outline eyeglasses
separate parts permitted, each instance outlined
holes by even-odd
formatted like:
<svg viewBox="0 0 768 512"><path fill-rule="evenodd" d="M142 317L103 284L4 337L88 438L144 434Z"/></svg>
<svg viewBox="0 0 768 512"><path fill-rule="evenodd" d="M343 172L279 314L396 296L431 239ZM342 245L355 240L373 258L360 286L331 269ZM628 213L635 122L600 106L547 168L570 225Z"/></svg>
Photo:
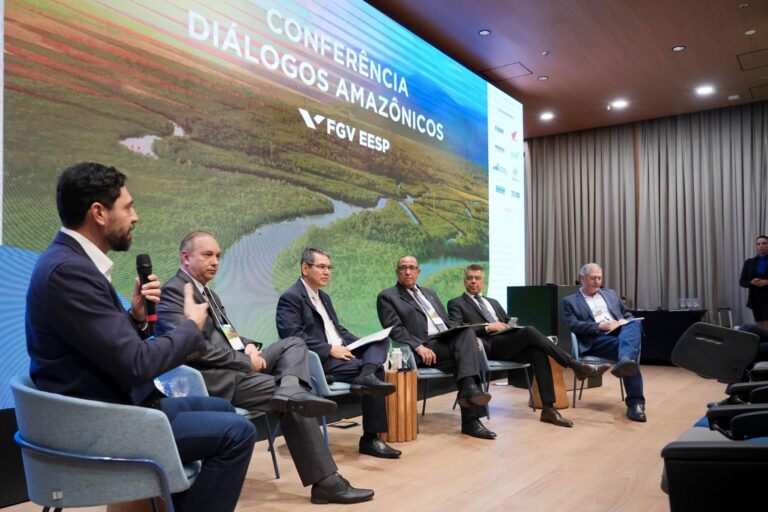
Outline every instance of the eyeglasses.
<svg viewBox="0 0 768 512"><path fill-rule="evenodd" d="M335 269L332 265L320 264L307 264L308 266L317 268L321 271L325 271L326 270L331 271Z"/></svg>
<svg viewBox="0 0 768 512"><path fill-rule="evenodd" d="M415 272L419 270L419 266L409 265L402 265L397 267L397 271L400 272L406 272L408 271Z"/></svg>
<svg viewBox="0 0 768 512"><path fill-rule="evenodd" d="M484 277L482 276L465 276L465 280L470 281L479 281L483 280Z"/></svg>

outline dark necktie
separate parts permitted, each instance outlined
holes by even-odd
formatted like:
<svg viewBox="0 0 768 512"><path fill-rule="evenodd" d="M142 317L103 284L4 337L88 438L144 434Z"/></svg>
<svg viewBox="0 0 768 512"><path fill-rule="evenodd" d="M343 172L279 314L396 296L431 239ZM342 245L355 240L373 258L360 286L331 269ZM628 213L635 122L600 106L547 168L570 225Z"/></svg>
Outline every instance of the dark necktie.
<svg viewBox="0 0 768 512"><path fill-rule="evenodd" d="M480 312L486 322L491 323L496 322L491 312L490 312L479 294L474 296L475 299L479 305Z"/></svg>
<svg viewBox="0 0 768 512"><path fill-rule="evenodd" d="M226 323L231 325L229 321L224 312L215 299L213 295L210 290L206 287L203 288L203 293L209 305L209 309L217 323L222 324Z"/></svg>

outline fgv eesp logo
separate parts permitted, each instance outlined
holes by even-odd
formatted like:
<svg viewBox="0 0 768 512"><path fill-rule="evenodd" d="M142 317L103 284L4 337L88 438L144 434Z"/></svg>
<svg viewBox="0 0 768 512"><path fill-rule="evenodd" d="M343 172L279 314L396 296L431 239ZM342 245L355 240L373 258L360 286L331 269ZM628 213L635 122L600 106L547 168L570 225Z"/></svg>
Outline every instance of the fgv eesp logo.
<svg viewBox="0 0 768 512"><path fill-rule="evenodd" d="M369 148L382 153L386 153L390 147L390 143L388 139L378 136L355 127L318 114L313 117L306 109L298 108L302 118L308 128L315 130L325 121L325 131L326 135L330 135L335 134L337 138L347 140L351 142L357 141L359 145Z"/></svg>

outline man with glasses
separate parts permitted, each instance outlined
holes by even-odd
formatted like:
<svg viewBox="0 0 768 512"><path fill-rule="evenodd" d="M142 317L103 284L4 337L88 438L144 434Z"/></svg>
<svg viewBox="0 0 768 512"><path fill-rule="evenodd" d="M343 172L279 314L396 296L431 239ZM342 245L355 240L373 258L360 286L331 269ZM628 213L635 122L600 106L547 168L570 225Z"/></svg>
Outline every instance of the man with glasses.
<svg viewBox="0 0 768 512"><path fill-rule="evenodd" d="M384 376L383 366L388 354L388 338L350 350L346 345L359 339L340 324L329 296L320 289L329 284L332 267L329 254L321 248L306 248L302 254L300 263L301 275L296 282L282 294L278 301L276 317L277 330L281 337L296 336L304 340L309 349L317 353L322 363L324 372L340 381L351 383L351 392L361 397L363 424L363 434L359 442L359 452L381 458L398 458L402 452L392 448L379 438L379 433L387 431L387 416L384 397L395 391L395 386L382 380Z"/></svg>
<svg viewBox="0 0 768 512"><path fill-rule="evenodd" d="M554 407L555 393L551 369L548 359L549 355L562 366L572 368L579 379L602 375L611 365L594 365L582 363L553 343L534 327L513 327L509 326L510 317L497 300L481 295L485 284L483 266L472 264L465 269L464 285L466 292L448 302L449 319L461 324L473 324L486 323L475 332L482 341L490 359L531 364L533 368L542 401L541 421L563 427L571 427L573 422L562 417Z"/></svg>
<svg viewBox="0 0 768 512"><path fill-rule="evenodd" d="M633 421L646 422L645 399L643 395L643 382L639 367L639 360L642 331L641 323L627 309L615 290L601 288L603 275L601 267L595 263L587 263L579 271L580 290L573 294L563 298L561 302L561 312L570 330L577 336L580 354L610 358L618 360L611 372L616 378L622 378L626 392L627 417Z"/></svg>
<svg viewBox="0 0 768 512"><path fill-rule="evenodd" d="M490 394L483 392L480 386L479 367L480 347L472 328L449 330L457 325L450 320L437 294L432 290L416 286L420 271L417 259L411 255L401 257L396 265L397 283L394 287L386 289L379 294L377 300L377 311L382 327L392 327L391 339L408 344L415 353L419 366L434 366L441 370L455 375L458 389L458 402L461 408L461 432L467 435L484 439L494 439L496 434L484 426L480 420L485 414L485 407L491 398Z"/></svg>
<svg viewBox="0 0 768 512"><path fill-rule="evenodd" d="M186 284L193 285L195 302L208 304L208 315L202 329L205 346L190 364L202 372L209 394L227 399L234 405L245 409L280 413L280 426L303 486L312 485L311 498L312 503L353 503L370 500L373 496L373 490L355 488L337 472L337 467L325 443L314 418L335 411L335 402L312 395L308 390L310 381L307 362L307 348L302 340L294 337L280 340L261 351L261 344L238 335L218 295L207 287L218 271L222 251L211 233L197 231L187 235L180 244L180 268L175 276L163 285L156 330L161 333L172 329L183 320L182 292Z"/></svg>

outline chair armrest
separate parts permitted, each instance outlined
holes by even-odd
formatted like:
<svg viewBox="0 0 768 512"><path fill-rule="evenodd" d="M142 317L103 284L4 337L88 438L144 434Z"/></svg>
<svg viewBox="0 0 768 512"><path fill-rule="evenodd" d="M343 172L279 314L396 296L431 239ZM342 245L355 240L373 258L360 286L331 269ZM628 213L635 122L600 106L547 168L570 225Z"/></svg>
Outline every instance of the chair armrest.
<svg viewBox="0 0 768 512"><path fill-rule="evenodd" d="M764 383L767 384L752 390L749 395L749 402L755 404L761 404L768 403L768 383Z"/></svg>
<svg viewBox="0 0 768 512"><path fill-rule="evenodd" d="M707 410L706 415L709 422L710 428L718 428L727 431L731 430L731 423L734 417L743 414L754 412L759 412L768 411L768 404L739 404L737 405L726 405L714 406Z"/></svg>
<svg viewBox="0 0 768 512"><path fill-rule="evenodd" d="M750 392L754 389L765 386L768 386L768 381L752 381L750 382L744 382L732 383L726 386L725 393L730 396L734 397L738 397L746 401Z"/></svg>
<svg viewBox="0 0 768 512"><path fill-rule="evenodd" d="M722 441L672 442L664 447L661 454L665 461L673 460L696 461L723 461L746 462L759 462L768 467L768 442L762 441L735 441L726 439Z"/></svg>
<svg viewBox="0 0 768 512"><path fill-rule="evenodd" d="M738 440L744 440L765 437L768 441L768 410L741 414L734 417L731 421L731 431L733 439Z"/></svg>

